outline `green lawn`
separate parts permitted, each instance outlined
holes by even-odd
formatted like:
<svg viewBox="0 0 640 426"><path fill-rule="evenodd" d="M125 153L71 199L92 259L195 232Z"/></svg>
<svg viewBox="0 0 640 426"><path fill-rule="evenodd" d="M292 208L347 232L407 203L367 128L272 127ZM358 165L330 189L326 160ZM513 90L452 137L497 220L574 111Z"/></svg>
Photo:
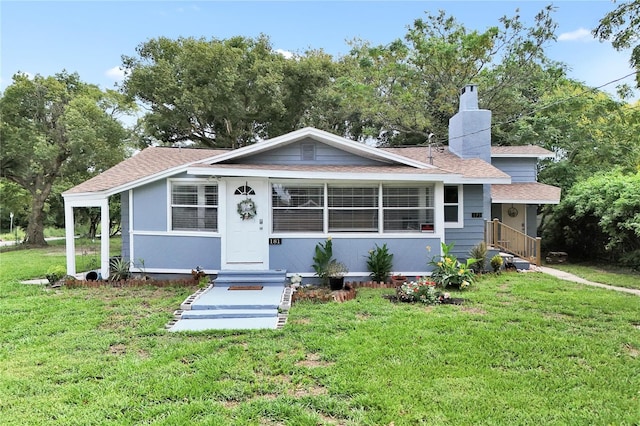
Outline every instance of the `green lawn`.
<svg viewBox="0 0 640 426"><path fill-rule="evenodd" d="M602 265L595 266L586 264L562 264L558 265L547 265L550 267L571 273L587 280L599 283L622 287L640 289L640 272L631 270L630 268L625 268L612 266Z"/></svg>
<svg viewBox="0 0 640 426"><path fill-rule="evenodd" d="M5 247L0 256L0 280L25 280L33 278L44 278L49 268L57 266L66 266L65 240L48 241L48 247L43 249L17 249L13 247ZM100 260L100 240L79 239L75 241L76 255L76 270L80 272L98 268ZM110 242L110 256L115 256L121 253L121 237L111 237Z"/></svg>
<svg viewBox="0 0 640 426"><path fill-rule="evenodd" d="M566 282L538 273L485 276L474 289L457 295L467 299L463 306L446 305L431 307L392 303L382 296L392 290L360 289L356 299L342 304L299 303L292 308L287 325L281 330L271 330L170 334L163 330L173 311L195 288L133 288L52 289L19 283L5 274L5 253L0 253L0 425L76 424L81 425L161 424L168 425L383 425L450 424L551 425L638 424L640 416L640 297Z"/></svg>

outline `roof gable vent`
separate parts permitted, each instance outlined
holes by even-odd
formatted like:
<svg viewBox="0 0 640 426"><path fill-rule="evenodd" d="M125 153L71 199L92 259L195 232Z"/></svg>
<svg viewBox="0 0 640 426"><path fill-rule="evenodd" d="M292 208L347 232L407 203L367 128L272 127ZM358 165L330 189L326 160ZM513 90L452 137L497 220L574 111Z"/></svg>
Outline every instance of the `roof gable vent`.
<svg viewBox="0 0 640 426"><path fill-rule="evenodd" d="M305 143L306 144L301 144L301 160L304 161L314 161L316 158L316 148L315 144Z"/></svg>

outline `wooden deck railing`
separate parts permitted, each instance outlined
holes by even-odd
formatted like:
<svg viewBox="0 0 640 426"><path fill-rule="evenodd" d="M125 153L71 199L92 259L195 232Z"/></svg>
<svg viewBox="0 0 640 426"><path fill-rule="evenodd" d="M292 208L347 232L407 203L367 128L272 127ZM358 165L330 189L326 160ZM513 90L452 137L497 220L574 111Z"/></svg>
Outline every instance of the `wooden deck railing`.
<svg viewBox="0 0 640 426"><path fill-rule="evenodd" d="M488 246L493 247L505 252L510 253L538 266L541 266L541 237L534 238L504 224L497 219L491 221L487 221L485 231L485 241Z"/></svg>

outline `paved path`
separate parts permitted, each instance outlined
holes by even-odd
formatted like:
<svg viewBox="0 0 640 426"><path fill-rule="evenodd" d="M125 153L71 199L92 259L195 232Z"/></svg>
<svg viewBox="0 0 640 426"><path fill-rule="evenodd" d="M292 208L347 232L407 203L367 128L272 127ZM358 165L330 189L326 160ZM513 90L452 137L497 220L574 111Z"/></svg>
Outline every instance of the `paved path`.
<svg viewBox="0 0 640 426"><path fill-rule="evenodd" d="M567 272L547 267L538 267L537 269L544 273L554 276L560 279L579 283L611 290L633 294L640 297L640 290L636 289L627 288L608 285L600 283L592 282Z"/></svg>

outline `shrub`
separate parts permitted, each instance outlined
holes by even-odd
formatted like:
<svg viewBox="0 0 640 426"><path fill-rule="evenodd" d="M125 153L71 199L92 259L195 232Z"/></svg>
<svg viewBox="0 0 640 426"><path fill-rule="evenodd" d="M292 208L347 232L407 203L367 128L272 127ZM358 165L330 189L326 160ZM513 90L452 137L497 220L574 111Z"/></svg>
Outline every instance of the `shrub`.
<svg viewBox="0 0 640 426"><path fill-rule="evenodd" d="M128 260L119 257L112 260L110 266L111 271L109 279L112 281L116 281L127 280L131 275L130 267L132 263Z"/></svg>
<svg viewBox="0 0 640 426"><path fill-rule="evenodd" d="M492 268L495 273L499 272L503 264L503 259L498 253L491 258L490 263Z"/></svg>
<svg viewBox="0 0 640 426"><path fill-rule="evenodd" d="M370 275L375 282L386 282L392 270L393 258L393 254L389 252L386 243L380 247L376 244L374 249L370 250L367 262L368 269L371 273Z"/></svg>
<svg viewBox="0 0 640 426"><path fill-rule="evenodd" d="M423 277L424 278L418 278L416 281L406 282L396 288L396 295L399 301L408 302L417 302L431 305L439 302L439 294L436 289L436 283Z"/></svg>
<svg viewBox="0 0 640 426"><path fill-rule="evenodd" d="M471 264L471 269L476 273L480 273L484 272L487 259L487 247L485 242L482 241L472 248L469 253L470 257L476 259L478 262Z"/></svg>
<svg viewBox="0 0 640 426"><path fill-rule="evenodd" d="M66 269L65 267L60 265L56 265L49 268L46 275L45 276L49 282L51 284L52 284L62 279L66 274Z"/></svg>
<svg viewBox="0 0 640 426"><path fill-rule="evenodd" d="M332 242L331 236L323 243L321 242L316 245L313 260L313 264L312 266L316 274L321 280L324 285L328 285L328 281L329 277L328 272L328 266L336 260L333 259Z"/></svg>
<svg viewBox="0 0 640 426"><path fill-rule="evenodd" d="M429 263L435 267L431 276L439 287L446 288L450 286L464 289L475 282L475 275L470 266L478 261L473 258L468 258L465 264L458 261L457 257L450 253L455 243L448 245L441 242L442 252L442 256L432 258Z"/></svg>

